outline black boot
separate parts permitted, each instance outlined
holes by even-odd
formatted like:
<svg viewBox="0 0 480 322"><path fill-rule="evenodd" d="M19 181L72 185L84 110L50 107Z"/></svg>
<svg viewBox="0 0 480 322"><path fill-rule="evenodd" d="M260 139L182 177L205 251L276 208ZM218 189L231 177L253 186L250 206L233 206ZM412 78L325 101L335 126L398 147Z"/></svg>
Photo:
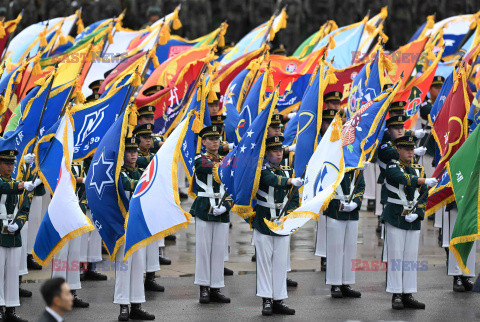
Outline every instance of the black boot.
<svg viewBox="0 0 480 322"><path fill-rule="evenodd" d="M404 305L405 308L420 309L425 309L425 304L418 301L411 295L413 294L402 294L402 301Z"/></svg>
<svg viewBox="0 0 480 322"><path fill-rule="evenodd" d="M102 281L107 280L107 276L93 270L93 265L92 263L88 263L87 265L87 269L84 273L84 278L85 280L98 281Z"/></svg>
<svg viewBox="0 0 480 322"><path fill-rule="evenodd" d="M288 278L286 280L287 287L297 287L298 285L299 284L295 281Z"/></svg>
<svg viewBox="0 0 480 322"><path fill-rule="evenodd" d="M461 276L454 276L453 281L453 291L456 292L465 292L466 290L465 286L464 286L460 277Z"/></svg>
<svg viewBox="0 0 480 322"><path fill-rule="evenodd" d="M171 265L171 260L164 257L160 255L159 257L159 261L160 265Z"/></svg>
<svg viewBox="0 0 480 322"><path fill-rule="evenodd" d="M165 290L165 288L155 282L155 272L147 272L146 275L144 284L145 290L146 291L160 292L164 292Z"/></svg>
<svg viewBox="0 0 480 322"><path fill-rule="evenodd" d="M263 298L263 304L262 311L262 315L267 316L271 316L273 313L272 303L272 299L268 298Z"/></svg>
<svg viewBox="0 0 480 322"><path fill-rule="evenodd" d="M120 305L120 313L118 317L118 321L128 321L129 319L129 310L128 305Z"/></svg>
<svg viewBox="0 0 480 322"><path fill-rule="evenodd" d="M169 235L165 237L165 240L172 241L176 241L176 236L174 235Z"/></svg>
<svg viewBox="0 0 480 322"><path fill-rule="evenodd" d="M28 322L28 321L19 317L15 312L15 307L7 307L6 310L3 321L8 322Z"/></svg>
<svg viewBox="0 0 480 322"><path fill-rule="evenodd" d="M361 293L358 291L352 289L350 285L343 285L340 287L343 297L359 298L361 297Z"/></svg>
<svg viewBox="0 0 480 322"><path fill-rule="evenodd" d="M231 302L230 298L229 298L224 295L220 293L220 289L218 288L210 288L210 300L211 302L224 303L229 303Z"/></svg>
<svg viewBox="0 0 480 322"><path fill-rule="evenodd" d="M22 282L22 276L19 276L19 296L25 298L32 297L32 292L28 290L24 289L23 290L20 286Z"/></svg>
<svg viewBox="0 0 480 322"><path fill-rule="evenodd" d="M34 259L32 254L27 254L27 268L30 270L42 270L42 266L37 263Z"/></svg>
<svg viewBox="0 0 480 322"><path fill-rule="evenodd" d="M295 310L290 308L284 304L283 300L274 300L273 303L273 312L274 314L291 315L295 315Z"/></svg>
<svg viewBox="0 0 480 322"><path fill-rule="evenodd" d="M367 203L367 211L371 212L375 211L376 201L373 199L369 199Z"/></svg>
<svg viewBox="0 0 480 322"><path fill-rule="evenodd" d="M326 259L325 257L321 257L321 271L327 272L326 271Z"/></svg>
<svg viewBox="0 0 480 322"><path fill-rule="evenodd" d="M2 321L4 321L4 315L5 315L4 311L4 307L2 305L0 308L0 321L4 322Z"/></svg>
<svg viewBox="0 0 480 322"><path fill-rule="evenodd" d="M331 288L331 296L334 298L343 298L343 294L341 290L340 286L332 285Z"/></svg>
<svg viewBox="0 0 480 322"><path fill-rule="evenodd" d="M208 304L210 301L210 292L209 287L205 286L200 286L200 297L199 302L203 304Z"/></svg>
<svg viewBox="0 0 480 322"><path fill-rule="evenodd" d="M256 262L256 254L254 254L251 259L252 262Z"/></svg>
<svg viewBox="0 0 480 322"><path fill-rule="evenodd" d="M392 308L396 310L403 310L404 308L404 304L402 300L402 294L393 294L392 299Z"/></svg>
<svg viewBox="0 0 480 322"><path fill-rule="evenodd" d="M71 292L74 298L73 303L73 307L80 308L87 308L89 307L89 303L85 301L84 302L81 298L80 299L76 293L76 290L71 290Z"/></svg>
<svg viewBox="0 0 480 322"><path fill-rule="evenodd" d="M376 233L380 234L381 232L381 225L380 221L378 221L376 229Z"/></svg>
<svg viewBox="0 0 480 322"><path fill-rule="evenodd" d="M234 274L233 270L229 269L225 267L224 268L224 275L227 276L232 276Z"/></svg>
<svg viewBox="0 0 480 322"><path fill-rule="evenodd" d="M465 291L469 292L472 291L474 284L470 279L470 277L461 276L460 278L465 289Z"/></svg>
<svg viewBox="0 0 480 322"><path fill-rule="evenodd" d="M155 316L143 310L140 303L132 303L131 306L130 315L130 319L135 320L154 320L155 318Z"/></svg>

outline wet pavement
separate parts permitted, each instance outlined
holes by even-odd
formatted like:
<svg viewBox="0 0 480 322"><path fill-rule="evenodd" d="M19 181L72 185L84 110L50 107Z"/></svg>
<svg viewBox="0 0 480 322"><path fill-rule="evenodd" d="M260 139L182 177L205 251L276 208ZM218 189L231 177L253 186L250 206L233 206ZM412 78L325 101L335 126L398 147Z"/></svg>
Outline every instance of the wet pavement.
<svg viewBox="0 0 480 322"><path fill-rule="evenodd" d="M419 251L419 261L425 261L424 270L418 272L418 299L425 302L428 308L424 311L407 311L395 312L391 310L391 296L385 293L385 270L369 270L357 272L355 287L362 292L362 299L345 299L335 300L330 297L330 289L325 283L325 273L320 271L320 259L313 255L316 235L316 222L309 222L291 238L291 261L292 271L288 276L300 283L298 289L289 289L288 304L297 310L297 315L287 319L300 320L446 320L460 319L480 320L480 293L453 293L452 288L452 278L446 275L446 258L444 249L438 247L438 228L433 228L433 221L425 220L422 226ZM198 305L198 287L193 285L193 279L195 256L195 230L193 225L176 233L176 242L166 242L166 257L172 260L172 265L162 266L161 271L156 273L158 282L166 287L165 293L147 294L147 302L143 306L150 312L156 314L158 320L168 319L197 321L235 319L263 319L260 314L261 300L255 296L255 263L250 261L255 249L250 244L252 235L248 224L238 216L231 215L233 226L230 230L230 257L225 266L233 270L235 275L226 277L226 292L232 299L232 303L227 305ZM92 304L89 309L76 309L67 315L66 320L89 321L115 321L118 314L118 306L112 304L114 284L114 271L112 263L107 261L98 268L109 277L107 281L99 282L83 282L79 295ZM357 258L370 266L380 260L382 252L378 236L375 232L377 217L371 212L362 211L360 215ZM42 281L50 276L51 266L39 271L32 271L23 279L28 283L23 286L35 293L32 299L22 299L22 305L18 310L22 317L35 320L44 305L38 290ZM186 202L183 209L189 209L190 202Z"/></svg>

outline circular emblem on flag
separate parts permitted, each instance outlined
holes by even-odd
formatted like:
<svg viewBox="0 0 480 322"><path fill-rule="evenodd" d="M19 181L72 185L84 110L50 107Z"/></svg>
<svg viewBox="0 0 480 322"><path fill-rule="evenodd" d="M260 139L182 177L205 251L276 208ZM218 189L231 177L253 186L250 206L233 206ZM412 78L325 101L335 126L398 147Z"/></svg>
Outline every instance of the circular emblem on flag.
<svg viewBox="0 0 480 322"><path fill-rule="evenodd" d="M289 63L288 65L287 63L286 70L287 72L292 73L297 69L297 64L293 63Z"/></svg>
<svg viewBox="0 0 480 322"><path fill-rule="evenodd" d="M147 168L144 172L138 183L133 196L131 197L134 198L140 197L144 194L149 190L153 183L155 179L157 173L157 169L158 163L156 155L152 160Z"/></svg>
<svg viewBox="0 0 480 322"><path fill-rule="evenodd" d="M352 72L351 76L350 77L352 81L355 79L358 74L357 72Z"/></svg>
<svg viewBox="0 0 480 322"><path fill-rule="evenodd" d="M325 162L322 166L315 179L314 186L314 196L315 196L324 190L329 186L334 183L337 178L339 171L338 167L334 164L330 162Z"/></svg>

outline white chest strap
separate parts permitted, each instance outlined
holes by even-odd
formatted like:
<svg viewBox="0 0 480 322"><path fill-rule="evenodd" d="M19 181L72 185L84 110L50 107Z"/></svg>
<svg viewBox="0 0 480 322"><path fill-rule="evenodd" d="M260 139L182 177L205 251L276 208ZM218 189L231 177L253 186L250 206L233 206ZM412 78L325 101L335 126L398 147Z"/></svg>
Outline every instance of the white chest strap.
<svg viewBox="0 0 480 322"><path fill-rule="evenodd" d="M3 225L8 225L10 221L14 219L18 211L18 207L19 206L15 207L13 215L11 214L9 215L7 211L5 203L6 203L7 195L5 194L3 194L0 199L0 220L3 220Z"/></svg>
<svg viewBox="0 0 480 322"><path fill-rule="evenodd" d="M205 197L209 198L210 206L213 207L218 207L218 205L225 191L224 189L224 185L222 183L220 186L219 192L215 193L213 189L213 175L208 173L207 178L207 182L206 184L200 180L199 180L197 176L195 176L195 180L197 185L202 189L205 191L198 191L197 196L201 197Z"/></svg>
<svg viewBox="0 0 480 322"><path fill-rule="evenodd" d="M413 206L417 201L419 197L420 193L419 194L419 189L415 189L413 201L408 201L405 192L405 185L401 184L399 184L399 188L397 188L385 182L386 189L398 196L398 198L388 197L386 201L392 203L404 206L404 210L408 210L408 211L413 209ZM420 173L419 169L415 169L415 171L418 177L420 176Z"/></svg>
<svg viewBox="0 0 480 322"><path fill-rule="evenodd" d="M349 188L348 194L345 194L343 191L341 184L338 185L336 189L336 193L334 197L332 198L335 199L340 200L340 202L345 203L353 192L354 187L355 183L354 180L352 180Z"/></svg>
<svg viewBox="0 0 480 322"><path fill-rule="evenodd" d="M263 207L268 208L269 208L270 212L271 219L277 219L277 210L280 210L284 208L288 199L286 195L281 203L275 203L274 192L275 192L275 188L271 186L268 187L268 192L263 191L259 189L256 193L261 197L265 199L265 201L259 200L257 200L257 204ZM285 171L285 176L290 179L289 173L288 171Z"/></svg>

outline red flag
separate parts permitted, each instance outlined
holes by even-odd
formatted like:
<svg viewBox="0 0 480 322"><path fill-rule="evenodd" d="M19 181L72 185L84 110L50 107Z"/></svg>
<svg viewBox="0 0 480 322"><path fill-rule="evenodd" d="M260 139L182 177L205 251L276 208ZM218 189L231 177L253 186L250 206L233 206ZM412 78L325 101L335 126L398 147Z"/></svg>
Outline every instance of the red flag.
<svg viewBox="0 0 480 322"><path fill-rule="evenodd" d="M108 85L112 84L115 79L125 70L143 56L146 54L142 51L132 56L124 58L106 77L99 89L98 91L101 95L105 90Z"/></svg>
<svg viewBox="0 0 480 322"><path fill-rule="evenodd" d="M341 106L345 106L347 104L350 91L352 83L355 78L361 70L364 67L365 63L359 63L361 64L356 64L343 69L335 69L334 73L338 80L335 84L328 84L324 92L327 93L333 91L339 91L343 93L341 104Z"/></svg>
<svg viewBox="0 0 480 322"><path fill-rule="evenodd" d="M433 174L435 178L444 168L446 163L464 142L468 135L468 123L467 118L470 106L474 96L471 91L467 83L467 76L463 65L459 70L453 86L444 103L436 119L432 129L432 133L440 149L442 156Z"/></svg>
<svg viewBox="0 0 480 322"><path fill-rule="evenodd" d="M395 71L395 75L391 76L391 80L395 83L399 79L402 72L406 77L403 78L401 86L405 86L405 84L409 78L412 73L423 50L428 39L427 37L423 37L423 38L419 40L413 41L401 47L391 54L387 56L391 62L396 64L397 68Z"/></svg>

